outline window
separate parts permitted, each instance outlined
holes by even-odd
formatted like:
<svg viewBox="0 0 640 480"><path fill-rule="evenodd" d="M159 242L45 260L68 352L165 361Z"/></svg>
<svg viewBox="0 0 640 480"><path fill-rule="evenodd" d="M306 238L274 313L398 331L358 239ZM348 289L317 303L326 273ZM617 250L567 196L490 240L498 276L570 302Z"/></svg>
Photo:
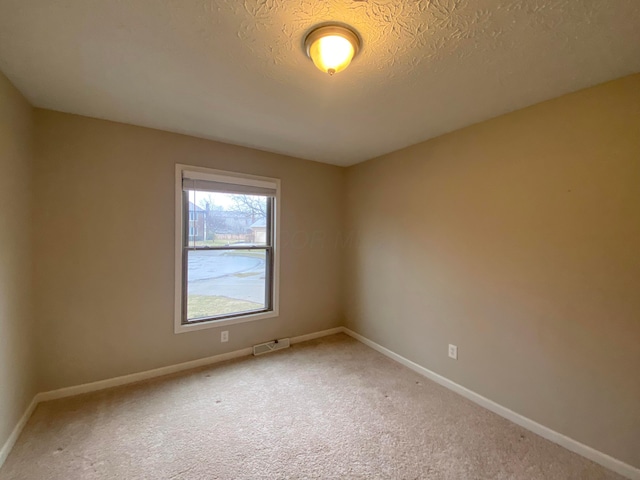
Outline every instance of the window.
<svg viewBox="0 0 640 480"><path fill-rule="evenodd" d="M278 262L277 233L279 180L245 175L177 164L176 173L176 294L175 327L176 333L272 317L278 315Z"/></svg>

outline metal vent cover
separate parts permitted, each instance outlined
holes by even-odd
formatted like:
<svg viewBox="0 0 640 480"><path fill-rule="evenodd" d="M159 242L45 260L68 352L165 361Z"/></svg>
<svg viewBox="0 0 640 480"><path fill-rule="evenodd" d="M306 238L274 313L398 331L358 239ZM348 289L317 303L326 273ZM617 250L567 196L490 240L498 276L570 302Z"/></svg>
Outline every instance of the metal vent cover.
<svg viewBox="0 0 640 480"><path fill-rule="evenodd" d="M278 339L253 346L253 355L255 356L263 354L290 347L290 341L289 337L284 339Z"/></svg>

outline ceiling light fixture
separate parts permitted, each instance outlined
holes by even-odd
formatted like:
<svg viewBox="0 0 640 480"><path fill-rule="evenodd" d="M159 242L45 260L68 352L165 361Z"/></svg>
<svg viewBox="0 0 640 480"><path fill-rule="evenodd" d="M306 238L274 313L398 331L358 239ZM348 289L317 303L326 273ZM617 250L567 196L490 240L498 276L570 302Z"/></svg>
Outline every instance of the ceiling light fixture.
<svg viewBox="0 0 640 480"><path fill-rule="evenodd" d="M360 49L360 40L357 34L350 28L339 25L333 24L318 27L314 29L306 36L304 44L307 54L318 69L332 75L345 69Z"/></svg>

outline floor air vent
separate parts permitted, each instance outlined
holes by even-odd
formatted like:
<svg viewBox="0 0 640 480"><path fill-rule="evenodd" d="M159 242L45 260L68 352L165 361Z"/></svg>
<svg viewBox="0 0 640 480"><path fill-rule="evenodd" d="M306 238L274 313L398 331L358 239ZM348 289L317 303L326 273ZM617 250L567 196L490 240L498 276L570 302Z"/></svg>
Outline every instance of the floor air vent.
<svg viewBox="0 0 640 480"><path fill-rule="evenodd" d="M290 347L290 339L288 338L283 339L275 340L253 346L253 355L255 356L286 348Z"/></svg>

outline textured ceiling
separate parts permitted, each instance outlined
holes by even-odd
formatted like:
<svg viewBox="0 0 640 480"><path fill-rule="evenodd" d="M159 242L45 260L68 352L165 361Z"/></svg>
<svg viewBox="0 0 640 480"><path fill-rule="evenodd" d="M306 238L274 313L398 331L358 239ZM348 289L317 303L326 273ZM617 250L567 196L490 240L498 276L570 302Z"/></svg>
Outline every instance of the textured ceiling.
<svg viewBox="0 0 640 480"><path fill-rule="evenodd" d="M129 0L0 0L0 68L35 106L194 135L340 165L352 164L561 94L640 71L640 0ZM302 52L303 36L314 24L335 20L350 24L362 35L363 49L347 70L331 77L318 71Z"/></svg>

